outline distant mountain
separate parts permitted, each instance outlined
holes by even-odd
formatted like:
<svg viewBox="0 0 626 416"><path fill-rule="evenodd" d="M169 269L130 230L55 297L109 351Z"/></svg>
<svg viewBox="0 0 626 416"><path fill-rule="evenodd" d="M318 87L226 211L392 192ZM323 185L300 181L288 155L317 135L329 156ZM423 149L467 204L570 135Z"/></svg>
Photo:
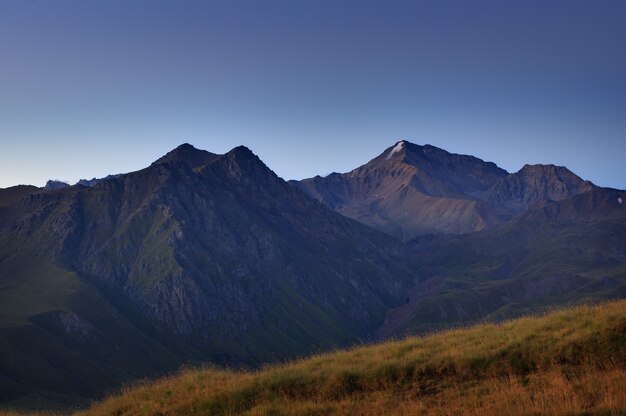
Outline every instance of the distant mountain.
<svg viewBox="0 0 626 416"><path fill-rule="evenodd" d="M45 185L43 189L50 190L54 190L61 189L71 186L67 183L62 181L56 180L48 180Z"/></svg>
<svg viewBox="0 0 626 416"><path fill-rule="evenodd" d="M85 179L81 179L75 184L78 185L90 187L94 186L99 183L105 180L113 179L122 175L118 174L115 174L117 175L107 175L106 177L102 178L95 178L95 177L89 180Z"/></svg>
<svg viewBox="0 0 626 416"><path fill-rule="evenodd" d="M17 187L0 190L0 369L0 399L21 403L53 401L71 403L78 397L92 397L125 380L172 370L184 362L205 360L233 364L252 364L294 356L317 349L350 344L380 326L388 310L401 304L405 290L415 284L406 247L392 238L334 212L296 190L274 174L248 149L242 146L220 156L183 144L145 169L100 182L91 187L73 186L51 192L32 187Z"/></svg>
<svg viewBox="0 0 626 416"><path fill-rule="evenodd" d="M504 222L533 206L559 200L592 189L594 185L578 177L563 167L537 165L533 166L526 165L517 173L511 174L493 164L471 156L453 154L430 145L421 146L404 141L400 141L369 162L345 174L334 173L325 177L320 176L290 183L340 213L406 241L419 235L434 234L459 234L483 230Z"/></svg>

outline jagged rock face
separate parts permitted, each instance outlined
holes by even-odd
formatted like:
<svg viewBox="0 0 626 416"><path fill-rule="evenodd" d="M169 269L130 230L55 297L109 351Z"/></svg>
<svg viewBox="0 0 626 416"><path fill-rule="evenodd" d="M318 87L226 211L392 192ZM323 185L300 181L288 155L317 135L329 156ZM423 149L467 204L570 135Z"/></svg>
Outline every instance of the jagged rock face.
<svg viewBox="0 0 626 416"><path fill-rule="evenodd" d="M402 290L412 281L403 247L385 235L337 214L295 190L271 171L247 148L239 147L224 155L215 155L184 144L143 170L103 181L90 188L72 187L63 192L28 195L20 200L21 207L6 215L0 226L25 235L47 236L41 247L51 251L55 259L89 281L125 297L155 324L208 348L214 348L218 339L233 340L247 337L249 355L255 356L253 333L272 330L270 322L279 317L290 329L284 337L302 349L312 344L331 345L363 335L379 324L389 306L400 300ZM294 309L308 318L286 317ZM300 331L308 335L298 340Z"/></svg>
<svg viewBox="0 0 626 416"><path fill-rule="evenodd" d="M340 213L406 241L420 235L431 234L459 234L483 230L502 223L534 206L556 201L592 189L594 185L581 179L565 168L548 165L528 165L515 174L511 174L491 163L469 156L453 154L430 145L419 146L402 140L386 150L376 158L346 174L334 173L324 178L318 177L290 183Z"/></svg>

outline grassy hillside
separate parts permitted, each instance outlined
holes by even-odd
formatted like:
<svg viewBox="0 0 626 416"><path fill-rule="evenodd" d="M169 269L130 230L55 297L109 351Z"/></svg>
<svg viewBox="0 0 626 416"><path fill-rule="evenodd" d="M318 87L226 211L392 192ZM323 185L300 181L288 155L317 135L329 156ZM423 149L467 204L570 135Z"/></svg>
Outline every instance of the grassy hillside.
<svg viewBox="0 0 626 416"><path fill-rule="evenodd" d="M175 376L126 388L117 396L110 397L79 414L92 415L239 415L388 415L443 414L476 415L526 414L609 415L626 414L626 300L592 307L581 307L555 312L543 317L528 317L496 325L489 324L326 354L253 372L227 371L211 368L187 370Z"/></svg>

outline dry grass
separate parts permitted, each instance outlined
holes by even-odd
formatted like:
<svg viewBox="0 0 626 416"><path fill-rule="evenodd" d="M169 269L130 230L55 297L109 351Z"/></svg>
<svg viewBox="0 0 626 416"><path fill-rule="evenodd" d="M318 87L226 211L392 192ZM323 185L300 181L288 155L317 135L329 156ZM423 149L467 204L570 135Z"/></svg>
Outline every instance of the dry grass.
<svg viewBox="0 0 626 416"><path fill-rule="evenodd" d="M225 371L213 368L186 370L175 376L127 388L118 395L98 403L81 414L92 415L450 415L615 415L626 415L626 300L593 307L583 307L557 312L540 318L523 318L500 325L486 325L325 354L253 372Z"/></svg>

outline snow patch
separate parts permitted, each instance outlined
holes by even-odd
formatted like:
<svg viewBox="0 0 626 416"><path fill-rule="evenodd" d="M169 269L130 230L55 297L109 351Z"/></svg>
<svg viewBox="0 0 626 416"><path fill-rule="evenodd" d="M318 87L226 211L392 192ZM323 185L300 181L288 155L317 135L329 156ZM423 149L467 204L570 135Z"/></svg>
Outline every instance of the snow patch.
<svg viewBox="0 0 626 416"><path fill-rule="evenodd" d="M396 153L400 151L403 147L405 142L403 141L401 141L396 144L396 145L390 152L387 156L386 159L388 160Z"/></svg>
<svg viewBox="0 0 626 416"><path fill-rule="evenodd" d="M622 198L620 197L618 197L617 200L619 204L622 204L623 202Z"/></svg>

